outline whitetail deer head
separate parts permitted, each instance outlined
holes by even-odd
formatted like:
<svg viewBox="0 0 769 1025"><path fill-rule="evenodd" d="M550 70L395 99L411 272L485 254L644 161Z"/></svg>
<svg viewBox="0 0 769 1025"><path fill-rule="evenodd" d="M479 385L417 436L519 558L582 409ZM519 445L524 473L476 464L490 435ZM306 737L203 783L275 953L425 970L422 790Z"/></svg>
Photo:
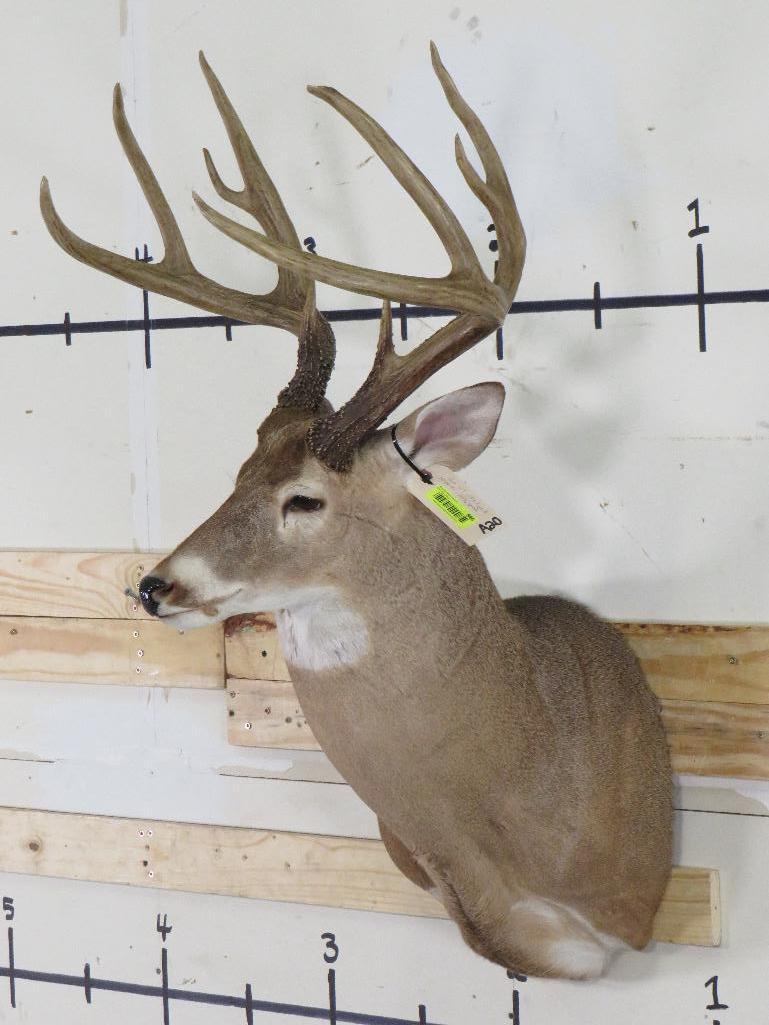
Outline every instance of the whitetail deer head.
<svg viewBox="0 0 769 1025"><path fill-rule="evenodd" d="M335 550L361 550L354 519L381 515L414 504L401 485L404 469L393 449L383 458L372 432L427 378L495 330L508 312L523 266L525 238L504 168L483 126L461 96L432 45L432 64L448 101L474 143L485 171L485 180L473 168L457 135L456 159L465 180L493 217L499 248L494 281L488 280L458 219L417 167L375 121L344 96L329 87L310 87L310 92L328 102L359 131L418 205L442 241L451 262L451 272L439 279L411 277L359 268L301 250L297 233L236 112L202 53L201 66L227 130L245 187L237 192L223 183L207 149L203 155L217 194L252 215L265 229L264 235L217 212L195 194L195 201L206 218L224 233L279 265L278 284L268 296L253 296L223 286L197 272L172 213L126 119L120 86L115 87L113 115L117 133L157 220L166 252L155 266L135 261L86 243L66 228L55 210L45 178L41 188L41 210L51 234L68 253L127 282L241 321L283 327L299 337L297 371L258 430L259 448L240 470L233 496L140 585L144 608L181 626L192 626L257 608L281 608L331 587ZM493 384L450 395L409 418L400 429L400 439L414 457L459 469L477 455L492 438L503 400L502 386ZM379 341L371 372L357 392L339 411L333 412L323 396L334 364L335 345L331 327L315 306L314 280L384 299ZM407 356L396 355L392 340L390 300L434 305L460 314Z"/></svg>
<svg viewBox="0 0 769 1025"><path fill-rule="evenodd" d="M68 254L129 282L237 320L282 327L299 337L297 371L258 430L258 448L241 468L232 496L140 584L145 609L177 626L195 626L241 612L277 609L280 638L303 709L328 757L377 814L386 848L405 875L440 898L472 949L512 970L577 978L596 977L619 945L644 946L669 873L671 854L670 766L656 702L620 636L579 607L559 599L520 598L503 603L479 555L431 516L402 486L412 471L379 426L429 376L494 331L509 310L524 260L525 236L501 161L480 121L464 101L432 47L433 65L443 91L478 152L485 177L474 171L458 138L455 157L466 182L488 210L496 227L500 253L493 281L487 278L459 221L424 176L377 123L345 97L327 87L310 89L341 113L373 148L431 223L451 259L451 271L437 280L366 270L303 251L285 208L220 84L202 57L201 64L235 151L245 186L238 192L223 184L207 151L205 160L216 192L257 219L263 234L234 222L195 197L203 215L226 234L278 264L278 283L266 297L240 293L203 276L194 268L176 222L126 121L120 90L115 89L114 118L119 137L158 222L166 254L154 267L85 243L62 224L43 180L40 204L50 232ZM413 463L461 468L481 453L493 435L504 397L502 386L493 382L460 390L423 406L398 424L398 443ZM315 306L315 280L385 300L373 369L354 396L335 413L323 397L334 360L334 334ZM395 354L391 336L390 300L433 305L457 312L453 319L408 355Z"/></svg>

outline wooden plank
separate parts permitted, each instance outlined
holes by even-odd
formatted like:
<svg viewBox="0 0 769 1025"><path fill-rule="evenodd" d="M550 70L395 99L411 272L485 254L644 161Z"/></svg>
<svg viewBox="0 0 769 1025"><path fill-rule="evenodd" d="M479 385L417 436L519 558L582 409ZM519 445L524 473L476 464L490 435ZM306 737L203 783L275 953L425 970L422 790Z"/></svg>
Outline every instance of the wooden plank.
<svg viewBox="0 0 769 1025"><path fill-rule="evenodd" d="M267 613L239 615L227 620L225 634L226 672L228 677L250 680L290 681L290 675L278 643L274 615Z"/></svg>
<svg viewBox="0 0 769 1025"><path fill-rule="evenodd" d="M651 686L661 698L724 702L728 701L769 705L769 627L763 625L749 626L723 626L624 623L615 625L620 629L640 660Z"/></svg>
<svg viewBox="0 0 769 1025"><path fill-rule="evenodd" d="M311 731L304 716L292 686L284 681L260 680L238 680L228 677L228 742L237 746L251 746L313 751L320 751L320 746Z"/></svg>
<svg viewBox="0 0 769 1025"><path fill-rule="evenodd" d="M729 703L662 700L662 714L671 752L674 769L678 772L709 776L719 776L752 779L769 779L769 706Z"/></svg>
<svg viewBox="0 0 769 1025"><path fill-rule="evenodd" d="M149 619L139 604L124 594L126 587L136 590L140 577L161 559L163 555L124 552L22 551L0 550L0 615L31 616L58 616L80 618Z"/></svg>
<svg viewBox="0 0 769 1025"><path fill-rule="evenodd" d="M713 626L672 624L616 623L638 654L654 689L662 698L769 704L769 626ZM58 616L72 618L149 619L139 604L124 595L126 586L135 590L141 576L163 557L161 553L47 551L0 551L0 616ZM274 618L268 614L238 616L228 623L227 640L228 676L246 679L286 680L290 678L276 639Z"/></svg>
<svg viewBox="0 0 769 1025"><path fill-rule="evenodd" d="M175 631L158 621L71 619L26 616L0 617L0 679L21 681L90 683L172 687L219 688L224 686L224 649L222 628L218 625L188 632Z"/></svg>
<svg viewBox="0 0 769 1025"><path fill-rule="evenodd" d="M654 940L679 944L716 947L721 945L720 875L717 870L681 867L675 867L654 922Z"/></svg>
<svg viewBox="0 0 769 1025"><path fill-rule="evenodd" d="M426 917L445 918L447 914L436 900L409 882L391 862L381 841L203 825L147 821L8 808L0 808L0 871L134 885ZM655 939L707 946L719 945L720 937L720 913L717 898L717 872L707 869L675 868L654 928Z"/></svg>
<svg viewBox="0 0 769 1025"><path fill-rule="evenodd" d="M662 710L674 771L700 775L760 779L769 779L769 706L745 705L729 703L662 700ZM238 680L228 679L229 698L228 739L232 745L284 749L321 750L304 717L291 684L281 681Z"/></svg>
<svg viewBox="0 0 769 1025"><path fill-rule="evenodd" d="M769 704L769 626L709 626L670 624L615 623L636 653L653 689L662 698ZM277 642L274 617L268 614L235 617L228 627L226 645L228 676L253 680L286 680L290 678Z"/></svg>

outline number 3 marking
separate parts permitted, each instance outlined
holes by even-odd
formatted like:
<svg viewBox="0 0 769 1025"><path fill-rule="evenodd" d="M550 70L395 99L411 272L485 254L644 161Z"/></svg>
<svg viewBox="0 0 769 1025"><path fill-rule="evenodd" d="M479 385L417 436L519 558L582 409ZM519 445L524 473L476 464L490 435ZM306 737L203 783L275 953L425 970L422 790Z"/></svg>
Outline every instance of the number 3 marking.
<svg viewBox="0 0 769 1025"><path fill-rule="evenodd" d="M326 941L326 951L323 956L326 963L332 964L336 962L339 956L339 949L336 942L335 934L328 932L322 934L321 939Z"/></svg>

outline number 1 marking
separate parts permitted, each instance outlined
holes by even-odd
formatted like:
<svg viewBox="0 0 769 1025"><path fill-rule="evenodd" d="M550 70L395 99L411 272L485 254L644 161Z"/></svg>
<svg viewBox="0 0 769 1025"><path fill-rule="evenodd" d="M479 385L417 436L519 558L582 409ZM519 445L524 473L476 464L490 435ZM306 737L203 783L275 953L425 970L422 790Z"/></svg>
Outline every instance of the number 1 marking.
<svg viewBox="0 0 769 1025"><path fill-rule="evenodd" d="M692 202L687 205L687 210L694 213L695 223L695 227L690 229L688 233L689 237L695 237L701 234L707 233L711 230L709 226L700 224L699 203L698 198L695 198Z"/></svg>
<svg viewBox="0 0 769 1025"><path fill-rule="evenodd" d="M706 1008L707 1010L726 1009L730 1006L720 1002L718 995L718 976L716 975L707 980L707 981L704 985L711 988L712 992L712 1003L708 1004Z"/></svg>

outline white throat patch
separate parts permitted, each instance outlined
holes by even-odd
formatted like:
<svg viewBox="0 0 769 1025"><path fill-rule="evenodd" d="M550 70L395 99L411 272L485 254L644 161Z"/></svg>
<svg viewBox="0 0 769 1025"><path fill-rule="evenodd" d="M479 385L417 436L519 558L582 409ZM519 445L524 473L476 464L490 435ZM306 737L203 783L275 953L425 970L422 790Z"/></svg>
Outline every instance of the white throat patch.
<svg viewBox="0 0 769 1025"><path fill-rule="evenodd" d="M318 671L353 665L364 656L368 648L369 637L365 622L354 610L331 594L277 611L276 620L279 639L287 663L302 669Z"/></svg>

